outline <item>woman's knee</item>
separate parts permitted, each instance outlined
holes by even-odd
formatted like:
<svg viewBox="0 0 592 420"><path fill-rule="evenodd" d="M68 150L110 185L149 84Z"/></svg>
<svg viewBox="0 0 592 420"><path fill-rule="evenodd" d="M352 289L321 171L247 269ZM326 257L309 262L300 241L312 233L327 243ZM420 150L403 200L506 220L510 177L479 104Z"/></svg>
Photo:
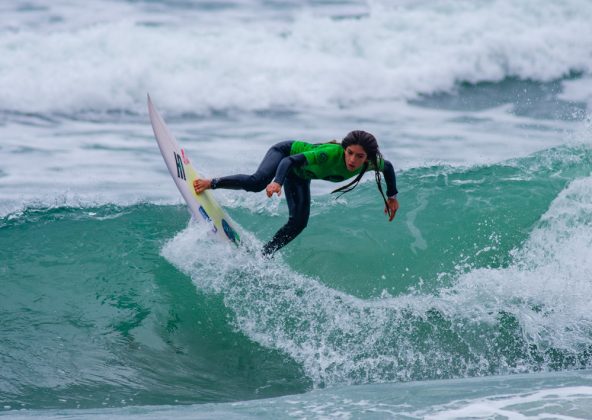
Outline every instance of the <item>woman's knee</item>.
<svg viewBox="0 0 592 420"><path fill-rule="evenodd" d="M299 233L307 227L308 221L308 215L306 214L301 214L301 215L290 217L287 224L289 225L291 230L295 232Z"/></svg>
<svg viewBox="0 0 592 420"><path fill-rule="evenodd" d="M284 156L289 156L291 148L293 141L283 141L278 143L277 143L272 146L271 149L272 150Z"/></svg>

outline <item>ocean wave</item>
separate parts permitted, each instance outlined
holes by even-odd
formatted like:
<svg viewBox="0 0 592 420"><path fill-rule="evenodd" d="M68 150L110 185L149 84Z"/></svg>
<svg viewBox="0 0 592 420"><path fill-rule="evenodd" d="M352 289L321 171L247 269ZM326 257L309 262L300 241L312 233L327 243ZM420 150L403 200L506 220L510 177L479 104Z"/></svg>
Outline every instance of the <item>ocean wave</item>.
<svg viewBox="0 0 592 420"><path fill-rule="evenodd" d="M262 209L247 201L232 210L233 216L248 231L241 235L248 246L238 250L209 236L207 225L189 223L185 206L131 205L31 207L0 220L4 284L3 311L7 381L0 383L0 390L15 407L70 407L119 406L121 398L139 404L174 401L200 402L269 396L327 386L585 368L591 366L592 326L588 308L592 216L589 148L555 150L502 164L464 168L442 167L417 168L402 174L402 208L392 225L384 220L379 196L371 182L335 202L319 197L308 229L272 261L257 258L258 238L267 239L285 216L285 208Z"/></svg>
<svg viewBox="0 0 592 420"><path fill-rule="evenodd" d="M168 9L170 21L157 25L146 24L147 13L155 19L159 16L139 9L128 10L123 18L119 13L85 25L75 21L71 24L36 31L24 25L17 30L5 32L0 42L0 109L41 113L121 110L144 113L145 92L151 92L161 105L172 112L194 112L207 114L217 110L297 109L350 106L369 101L405 100L432 93L453 91L459 83L497 82L510 77L544 82L579 73L587 77L592 73L591 46L587 40L592 38L592 9L589 2L574 0L566 2L541 5L534 1L403 3L393 6L385 2L369 2L367 15L339 18L300 11L287 19L253 19L240 22L223 18L213 23L200 18L198 26L182 19L182 11ZM581 101L591 101L587 92L576 97ZM571 85L567 85L567 97L573 97Z"/></svg>
<svg viewBox="0 0 592 420"><path fill-rule="evenodd" d="M163 248L162 255L191 277L199 289L221 295L226 305L233 313L236 327L257 343L286 353L300 364L316 386L475 376L591 367L589 352L592 347L592 326L586 296L590 295L592 207L590 203L592 178L584 177L573 181L554 199L549 210L542 215L524 241L508 252L508 259L488 267L462 267L448 274L450 285L434 272L420 280L429 283L430 287L417 286L392 297L386 290L380 297L361 298L328 286L332 279L320 279L295 272L280 259L271 262L254 258L250 253L233 253L220 247L200 246L200 232L188 229L180 233ZM497 236L504 231L499 224L478 253L492 250L499 256L505 252ZM437 264L444 267L447 256L463 261L462 245L439 249ZM375 281L369 270L356 266L356 256L354 251L345 261L368 284ZM485 224L495 225L476 195L470 202L479 208ZM466 232L469 241L482 242L480 229ZM379 257L384 271L396 269ZM342 256L340 272L333 275L347 277ZM345 255L336 245L332 245L333 252ZM354 229L347 229L354 236L351 240L357 242ZM373 265L369 256L364 256L369 267Z"/></svg>

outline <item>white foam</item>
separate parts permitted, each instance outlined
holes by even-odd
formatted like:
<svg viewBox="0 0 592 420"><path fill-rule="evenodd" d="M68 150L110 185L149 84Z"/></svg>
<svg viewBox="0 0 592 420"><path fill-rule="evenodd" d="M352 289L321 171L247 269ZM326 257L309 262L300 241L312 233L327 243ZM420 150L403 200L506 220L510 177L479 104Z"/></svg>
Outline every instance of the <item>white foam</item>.
<svg viewBox="0 0 592 420"><path fill-rule="evenodd" d="M559 98L566 101L580 102L587 103L588 109L592 109L592 77L585 77L577 79L565 81L562 83L563 87L563 91Z"/></svg>
<svg viewBox="0 0 592 420"><path fill-rule="evenodd" d="M422 413L422 418L443 420L464 418L477 419L505 418L512 419L547 419L551 418L558 419L580 419L592 405L592 386L574 386L572 387L559 387L512 395L498 395L494 397L457 401L438 407L432 407L433 414Z"/></svg>
<svg viewBox="0 0 592 420"><path fill-rule="evenodd" d="M455 286L443 294L443 298L454 312L464 311L463 307L471 307L476 319L496 322L495 318L501 311L513 314L519 322L526 340L535 344L576 351L589 344L592 336L592 318L589 311L589 297L592 292L592 177L573 181L553 202L524 246L514 252L515 263L505 269L479 269L461 276Z"/></svg>
<svg viewBox="0 0 592 420"><path fill-rule="evenodd" d="M336 19L323 15L301 12L282 20L265 18L237 21L220 15L208 21L206 12L193 14L200 23L184 18L186 11L168 10L168 20L162 21L163 12L121 4L113 5L113 13L96 13L101 17L92 23L74 13L68 15L66 6L62 5L62 18L75 21L72 25L47 26L39 31L25 24L16 31L5 32L0 39L0 108L30 112L75 112L81 110L123 109L144 112L145 93L151 91L165 109L181 112L208 112L213 109L239 109L244 110L346 106L361 102L412 98L418 95L452 90L457 82L499 81L507 77L545 81L556 79L575 71L592 74L592 25L592 6L590 2L579 0L541 4L533 0L518 3L505 0L494 2L426 2L408 3L370 2L368 14L358 18ZM264 15L265 8L260 6L252 13ZM143 23L151 19L160 23L148 26Z"/></svg>

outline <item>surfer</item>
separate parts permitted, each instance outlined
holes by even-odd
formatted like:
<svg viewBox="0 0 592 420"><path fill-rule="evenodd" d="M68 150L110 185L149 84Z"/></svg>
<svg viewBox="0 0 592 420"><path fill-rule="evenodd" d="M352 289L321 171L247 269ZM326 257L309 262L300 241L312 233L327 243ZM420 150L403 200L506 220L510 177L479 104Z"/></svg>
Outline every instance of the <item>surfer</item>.
<svg viewBox="0 0 592 420"><path fill-rule="evenodd" d="M354 189L367 170L374 170L377 186L385 205L384 211L392 222L399 207L397 196L396 180L393 165L382 157L375 137L368 132L357 130L349 133L339 145L336 141L320 144L311 144L300 141L287 141L278 143L270 148L256 172L250 176L241 174L209 179L196 179L193 185L197 195L208 189L240 189L253 192L265 190L268 198L275 194L280 195L283 186L289 210L289 220L263 248L263 255L271 255L294 239L307 225L310 212L310 181L315 178L339 183L356 175L354 180L348 184L333 191L341 195ZM381 181L381 172L384 176L387 188L385 197Z"/></svg>

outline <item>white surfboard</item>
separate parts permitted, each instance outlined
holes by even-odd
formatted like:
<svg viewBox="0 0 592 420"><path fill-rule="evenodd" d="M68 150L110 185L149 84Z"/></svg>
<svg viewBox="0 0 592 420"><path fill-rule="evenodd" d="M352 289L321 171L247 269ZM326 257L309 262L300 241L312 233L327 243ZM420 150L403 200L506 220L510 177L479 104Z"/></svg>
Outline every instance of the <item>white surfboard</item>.
<svg viewBox="0 0 592 420"><path fill-rule="evenodd" d="M240 242L240 237L231 220L214 198L211 192L207 190L199 194L195 193L193 182L200 177L193 167L185 151L179 145L153 104L148 94L148 107L150 119L159 148L169 171L191 212L196 220L203 220L210 225L216 236L224 240L229 240L238 246Z"/></svg>

